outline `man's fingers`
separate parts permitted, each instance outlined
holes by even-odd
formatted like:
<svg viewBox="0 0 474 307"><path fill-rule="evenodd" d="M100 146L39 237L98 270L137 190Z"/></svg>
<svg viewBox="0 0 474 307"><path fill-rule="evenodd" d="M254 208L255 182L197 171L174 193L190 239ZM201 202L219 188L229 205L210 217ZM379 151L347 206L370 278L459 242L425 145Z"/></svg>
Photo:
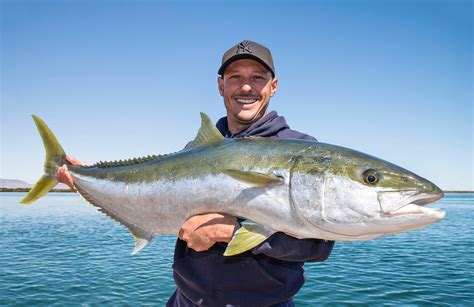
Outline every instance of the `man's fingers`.
<svg viewBox="0 0 474 307"><path fill-rule="evenodd" d="M75 186L72 178L70 174L69 173L68 171L66 174L67 181L67 185L74 191L77 192L77 190Z"/></svg>
<svg viewBox="0 0 474 307"><path fill-rule="evenodd" d="M187 241L189 238L189 236L185 235L185 231L182 227L179 231L178 235L179 239L184 240L182 241Z"/></svg>
<svg viewBox="0 0 474 307"><path fill-rule="evenodd" d="M67 155L66 158L67 162L68 162L73 165L78 166L82 165L81 164L81 162L70 155Z"/></svg>
<svg viewBox="0 0 474 307"><path fill-rule="evenodd" d="M73 191L77 191L72 178L68 170L66 165L62 165L64 166L59 167L57 171L57 178L58 182L63 183L69 186Z"/></svg>
<svg viewBox="0 0 474 307"><path fill-rule="evenodd" d="M66 170L67 172L67 168L64 164L63 166L59 167L57 171L57 178L59 182L64 183L65 183L66 180L65 175Z"/></svg>
<svg viewBox="0 0 474 307"><path fill-rule="evenodd" d="M187 227L183 227L179 230L178 235L179 239L186 242L188 248L190 248L197 252L206 251L216 243L200 231L191 231L186 228Z"/></svg>
<svg viewBox="0 0 474 307"><path fill-rule="evenodd" d="M66 172L65 175L65 180L66 180L65 184L67 184L73 191L77 191L76 187L75 186L72 178L70 174L68 173L70 172Z"/></svg>
<svg viewBox="0 0 474 307"><path fill-rule="evenodd" d="M66 158L67 161L71 164L75 166L89 166L92 164L86 163L84 163L76 159L70 155L67 155Z"/></svg>
<svg viewBox="0 0 474 307"><path fill-rule="evenodd" d="M64 166L59 167L57 171L57 178L60 183L64 183L70 187L72 191L77 192L73 179L68 170L67 165L62 165ZM83 163L73 157L67 154L66 158L67 162L75 166L87 166L88 164Z"/></svg>
<svg viewBox="0 0 474 307"><path fill-rule="evenodd" d="M212 247L215 243L213 242L211 243L206 243L208 244L203 243L194 245L193 243L190 247L190 245L189 243L187 244L189 248L191 248L196 251L199 252L205 251Z"/></svg>
<svg viewBox="0 0 474 307"><path fill-rule="evenodd" d="M215 243L209 244L199 243L187 242L187 247L192 249L197 252L200 252L205 251L212 247L214 244Z"/></svg>
<svg viewBox="0 0 474 307"><path fill-rule="evenodd" d="M217 242L230 242L236 224L237 219L233 216L214 213L210 213L208 214L196 215L191 217L184 222L179 231L178 234L179 239L185 241L188 247L196 251L203 251L207 250Z"/></svg>

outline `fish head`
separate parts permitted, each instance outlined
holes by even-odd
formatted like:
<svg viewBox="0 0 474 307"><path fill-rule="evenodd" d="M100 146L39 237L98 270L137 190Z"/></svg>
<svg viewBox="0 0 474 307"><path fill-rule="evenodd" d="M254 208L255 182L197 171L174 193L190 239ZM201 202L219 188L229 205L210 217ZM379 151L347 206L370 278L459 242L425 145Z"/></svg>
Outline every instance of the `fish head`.
<svg viewBox="0 0 474 307"><path fill-rule="evenodd" d="M322 149L318 147L315 152L317 158L307 159L293 171L292 176L291 192L293 205L307 225L319 233L324 233L325 238L337 240L363 240L376 238L404 231L416 229L436 222L444 218L445 212L439 209L423 206L444 197L441 189L431 182L405 169L384 160L349 149L331 145L321 144ZM311 161L319 165L311 167Z"/></svg>

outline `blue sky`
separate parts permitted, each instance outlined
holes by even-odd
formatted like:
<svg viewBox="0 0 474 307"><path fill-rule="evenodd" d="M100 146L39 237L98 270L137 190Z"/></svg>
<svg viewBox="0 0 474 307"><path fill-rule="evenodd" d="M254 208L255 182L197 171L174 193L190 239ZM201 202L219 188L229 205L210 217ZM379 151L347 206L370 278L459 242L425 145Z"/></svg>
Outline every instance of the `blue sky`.
<svg viewBox="0 0 474 307"><path fill-rule="evenodd" d="M33 183L42 173L44 151L30 114L41 116L54 132L67 152L82 160L91 162L177 151L194 137L200 124L199 112L204 111L215 121L226 112L216 85L217 72L223 52L242 39L251 39L268 46L272 51L279 80L278 92L271 102L271 108L284 115L292 128L313 135L323 142L337 144L366 152L403 166L447 189L474 189L473 170L473 5L471 1L228 1L160 1L50 1L2 0L1 8L1 178L21 179Z"/></svg>

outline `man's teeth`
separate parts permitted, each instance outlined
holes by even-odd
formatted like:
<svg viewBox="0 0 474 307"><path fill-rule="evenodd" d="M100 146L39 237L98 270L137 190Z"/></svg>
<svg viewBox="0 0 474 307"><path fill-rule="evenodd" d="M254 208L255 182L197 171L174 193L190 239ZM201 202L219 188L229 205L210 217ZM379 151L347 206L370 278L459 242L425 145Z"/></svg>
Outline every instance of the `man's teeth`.
<svg viewBox="0 0 474 307"><path fill-rule="evenodd" d="M239 103L246 104L250 104L255 102L259 99L237 99L235 100Z"/></svg>

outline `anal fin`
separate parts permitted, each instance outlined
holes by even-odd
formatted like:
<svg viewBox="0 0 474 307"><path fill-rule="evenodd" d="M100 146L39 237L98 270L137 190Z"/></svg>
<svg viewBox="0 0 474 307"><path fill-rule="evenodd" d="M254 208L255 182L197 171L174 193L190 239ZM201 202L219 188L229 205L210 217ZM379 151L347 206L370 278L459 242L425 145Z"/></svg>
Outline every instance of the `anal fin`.
<svg viewBox="0 0 474 307"><path fill-rule="evenodd" d="M139 252L152 240L154 236L148 233L137 225L133 223L122 218L119 218L119 214L113 212L111 208L107 208L104 206L96 199L80 186L76 185L79 193L85 200L95 207L97 207L99 212L102 212L110 218L122 225L128 228L128 229L135 238L136 242L133 250L131 255L135 255Z"/></svg>
<svg viewBox="0 0 474 307"><path fill-rule="evenodd" d="M149 242L150 241L139 237L136 237L136 241L135 246L131 254L132 256L137 254L139 252L147 245L148 245Z"/></svg>

